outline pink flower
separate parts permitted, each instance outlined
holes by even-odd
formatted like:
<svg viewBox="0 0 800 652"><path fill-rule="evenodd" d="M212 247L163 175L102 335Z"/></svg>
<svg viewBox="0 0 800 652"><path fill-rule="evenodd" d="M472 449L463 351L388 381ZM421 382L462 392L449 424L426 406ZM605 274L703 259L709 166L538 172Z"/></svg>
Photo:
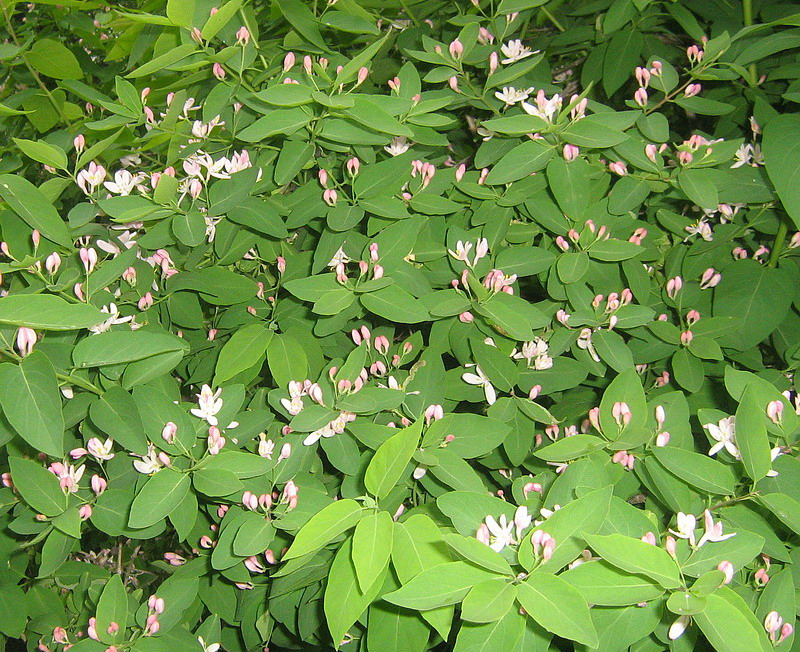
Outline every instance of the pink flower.
<svg viewBox="0 0 800 652"><path fill-rule="evenodd" d="M563 153L564 159L568 162L575 160L579 156L580 150L578 147L570 144L566 144L563 149Z"/></svg>
<svg viewBox="0 0 800 652"><path fill-rule="evenodd" d="M217 62L212 65L212 72L215 78L222 81L226 77L226 73L220 63Z"/></svg>
<svg viewBox="0 0 800 652"><path fill-rule="evenodd" d="M25 357L33 351L33 348L37 341L37 336L34 330L27 327L20 327L17 332L16 343L17 348L21 356Z"/></svg>
<svg viewBox="0 0 800 652"><path fill-rule="evenodd" d="M290 51L285 55L283 63L283 71L288 72L295 64L296 57L294 53Z"/></svg>
<svg viewBox="0 0 800 652"><path fill-rule="evenodd" d="M244 25L236 32L237 44L244 46L249 42L251 36L249 30Z"/></svg>

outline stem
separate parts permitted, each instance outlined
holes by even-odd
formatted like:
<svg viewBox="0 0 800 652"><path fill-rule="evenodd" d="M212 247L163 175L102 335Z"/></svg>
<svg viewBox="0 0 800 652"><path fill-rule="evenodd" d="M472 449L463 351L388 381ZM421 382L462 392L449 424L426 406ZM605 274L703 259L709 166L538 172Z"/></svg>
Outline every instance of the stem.
<svg viewBox="0 0 800 652"><path fill-rule="evenodd" d="M560 32L566 32L565 28L560 22L546 7L542 7L541 10L542 12L547 18L556 28Z"/></svg>
<svg viewBox="0 0 800 652"><path fill-rule="evenodd" d="M398 0L401 6L406 14L415 26L419 26L419 21L415 15L410 9L406 0Z"/></svg>
<svg viewBox="0 0 800 652"><path fill-rule="evenodd" d="M788 231L788 225L787 221L784 217L780 222L775 237L769 261L767 266L772 268L776 267L778 260L783 249Z"/></svg>
<svg viewBox="0 0 800 652"><path fill-rule="evenodd" d="M753 26L753 7L752 0L742 0L742 4L743 22L745 27ZM748 67L751 78L751 82L754 86L757 83L758 79L756 64L752 62Z"/></svg>

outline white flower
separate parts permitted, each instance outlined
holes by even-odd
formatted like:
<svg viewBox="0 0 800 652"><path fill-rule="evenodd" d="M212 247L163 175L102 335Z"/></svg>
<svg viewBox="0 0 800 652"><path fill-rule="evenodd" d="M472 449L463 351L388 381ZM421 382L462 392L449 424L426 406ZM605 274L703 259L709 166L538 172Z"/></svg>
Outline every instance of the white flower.
<svg viewBox="0 0 800 652"><path fill-rule="evenodd" d="M713 456L724 448L736 459L740 459L740 453L735 443L735 415L721 419L719 424L704 424L703 427L707 429L710 435L717 443L713 445L708 454Z"/></svg>
<svg viewBox="0 0 800 652"><path fill-rule="evenodd" d="M783 449L780 447L775 447L771 449L771 461L774 462L779 456L783 454ZM779 472L773 469L769 469L771 470L766 473L767 477L777 477L779 474Z"/></svg>
<svg viewBox="0 0 800 652"><path fill-rule="evenodd" d="M408 143L406 137L400 136L395 137L390 145L384 147L385 151L394 157L404 153L410 148L410 143Z"/></svg>
<svg viewBox="0 0 800 652"><path fill-rule="evenodd" d="M685 229L689 235L700 235L704 241L713 241L713 232L711 227L704 218L696 223L686 227Z"/></svg>
<svg viewBox="0 0 800 652"><path fill-rule="evenodd" d="M220 643L214 643L206 644L202 636L198 636L198 640L204 652L217 652L220 648Z"/></svg>
<svg viewBox="0 0 800 652"><path fill-rule="evenodd" d="M675 640L682 636L690 621L690 616L686 615L678 617L671 625L668 632L668 638L671 640Z"/></svg>
<svg viewBox="0 0 800 652"><path fill-rule="evenodd" d="M275 445L271 439L266 439L265 434L261 432L260 436L260 440L258 446L258 453L260 456L271 460Z"/></svg>
<svg viewBox="0 0 800 652"><path fill-rule="evenodd" d="M721 521L714 523L713 518L709 510L704 510L704 520L705 532L701 538L697 545L698 548L703 546L707 541L714 542L724 541L736 535L733 533L723 535L723 525Z"/></svg>
<svg viewBox="0 0 800 652"><path fill-rule="evenodd" d="M120 164L123 168L132 167L140 166L142 161L139 155L134 153L121 157L119 161Z"/></svg>
<svg viewBox="0 0 800 652"><path fill-rule="evenodd" d="M465 242L458 240L456 246L456 250L454 251L448 249L448 253L452 256L457 260L462 261L468 263L468 257L473 245L471 242Z"/></svg>
<svg viewBox="0 0 800 652"><path fill-rule="evenodd" d="M226 158L223 159L226 171L229 174L233 174L242 170L252 167L248 151L247 150L243 150L237 154L236 152L232 155L230 160Z"/></svg>
<svg viewBox="0 0 800 652"><path fill-rule="evenodd" d="M523 344L521 352L512 351L512 355L513 359L525 359L530 367L532 362L535 369L549 369L552 365L552 359L547 354L549 347L546 341L541 338L537 337L532 341L528 341Z"/></svg>
<svg viewBox="0 0 800 652"><path fill-rule="evenodd" d="M534 361L533 368L536 370L545 370L549 369L553 367L553 358L547 355L542 355L536 357Z"/></svg>
<svg viewBox="0 0 800 652"><path fill-rule="evenodd" d="M104 186L110 192L122 196L128 196L136 186L142 181L143 175L139 174L133 175L127 170L123 169L117 171L114 175L114 181L108 181L104 182Z"/></svg>
<svg viewBox="0 0 800 652"><path fill-rule="evenodd" d="M329 423L324 426L312 432L304 439L303 444L309 446L317 442L321 438L329 438L335 436L336 434L335 430L331 427L331 423Z"/></svg>
<svg viewBox="0 0 800 652"><path fill-rule="evenodd" d="M499 552L505 547L516 543L514 536L515 522L508 522L506 515L502 514L500 517L499 522L495 520L493 516L489 515L485 518L485 522L490 534L490 546L495 552Z"/></svg>
<svg viewBox="0 0 800 652"><path fill-rule="evenodd" d="M742 144L737 150L735 156L735 161L731 168L737 168L745 165L749 165L756 167L760 165L764 165L764 159L763 154L758 144Z"/></svg>
<svg viewBox="0 0 800 652"><path fill-rule="evenodd" d="M676 518L677 526L676 524L677 530L669 529L670 532L679 538L688 540L693 549L695 546L695 539L696 519L695 515L679 512Z"/></svg>
<svg viewBox="0 0 800 652"><path fill-rule="evenodd" d="M540 514L543 518L535 520L533 524L537 527L543 523L549 518L557 511L561 509L561 505L555 504L552 510L545 508L540 508Z"/></svg>
<svg viewBox="0 0 800 652"><path fill-rule="evenodd" d="M222 409L223 401L220 397L222 389L220 388L214 393L209 386L204 384L201 389L200 394L197 394L199 408L190 409L191 414L205 420L212 426L218 426L218 421L215 415Z"/></svg>
<svg viewBox="0 0 800 652"><path fill-rule="evenodd" d="M479 366L471 364L469 364L468 367L475 366L476 373L469 373L469 372L462 374L462 379L469 384L483 386L484 391L487 402L491 405L496 402L496 392L490 381L484 374Z"/></svg>
<svg viewBox="0 0 800 652"><path fill-rule="evenodd" d="M115 303L111 302L108 306L103 306L100 311L109 315L109 318L103 322L87 329L93 334L99 334L108 331L112 326L132 321L132 316L120 317L118 309Z"/></svg>
<svg viewBox="0 0 800 652"><path fill-rule="evenodd" d="M513 87L503 87L502 91L495 92L495 97L509 106L512 106L518 102L527 100L533 89L531 88L518 90Z"/></svg>
<svg viewBox="0 0 800 652"><path fill-rule="evenodd" d="M514 518L515 532L517 539L521 539L522 532L530 526L532 522L532 518L529 514L526 506L523 505L518 507L515 513Z"/></svg>
<svg viewBox="0 0 800 652"><path fill-rule="evenodd" d="M134 468L140 473L147 475L151 475L161 470L163 466L159 460L154 445L151 443L148 444L148 453L140 459L133 462Z"/></svg>
<svg viewBox="0 0 800 652"><path fill-rule="evenodd" d="M587 350L595 362L600 362L600 358L595 349L592 342L592 331L588 328L583 328L576 343L579 348Z"/></svg>
<svg viewBox="0 0 800 652"><path fill-rule="evenodd" d="M548 122L553 122L553 119L562 106L563 100L561 96L556 93L552 98L547 99L542 89L537 94L534 105L525 101L521 102L521 106L526 113L540 118Z"/></svg>
<svg viewBox="0 0 800 652"><path fill-rule="evenodd" d="M501 46L501 52L506 58L502 60L502 64L510 64L525 58L539 52L540 51L533 51L522 44L521 40L518 39L512 40Z"/></svg>
<svg viewBox="0 0 800 652"><path fill-rule="evenodd" d="M304 405L301 396L294 396L290 398L292 399L282 398L280 401L282 405L291 416L295 416L300 413L303 409Z"/></svg>
<svg viewBox="0 0 800 652"><path fill-rule="evenodd" d="M110 437L103 443L98 438L92 437L87 443L87 451L99 461L107 461L113 459L114 455L111 451L113 445L113 441Z"/></svg>
<svg viewBox="0 0 800 652"><path fill-rule="evenodd" d="M206 228L205 231L205 235L207 238L209 243L213 243L215 238L216 230L216 226L222 219L222 217L218 217L204 216L204 220Z"/></svg>
<svg viewBox="0 0 800 652"><path fill-rule="evenodd" d="M95 243L98 248L106 252L115 256L122 252L119 246L112 241L96 240ZM138 235L136 231L124 230L118 237L121 244L128 250L136 244L134 238Z"/></svg>
<svg viewBox="0 0 800 652"><path fill-rule="evenodd" d="M341 246L336 252L333 257L328 264L329 267L333 268L341 264L345 264L352 261L351 260L344 251Z"/></svg>
<svg viewBox="0 0 800 652"><path fill-rule="evenodd" d="M87 168L82 170L77 174L76 181L85 194L89 195L93 193L96 187L102 184L106 176L106 171L104 167L92 161Z"/></svg>

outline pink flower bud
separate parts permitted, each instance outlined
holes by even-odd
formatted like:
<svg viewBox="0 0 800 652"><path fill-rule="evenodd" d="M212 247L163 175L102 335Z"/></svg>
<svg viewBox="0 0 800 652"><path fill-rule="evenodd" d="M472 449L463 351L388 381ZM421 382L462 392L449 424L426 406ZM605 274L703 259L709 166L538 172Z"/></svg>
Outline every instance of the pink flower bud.
<svg viewBox="0 0 800 652"><path fill-rule="evenodd" d="M190 33L193 40L199 44L201 44L203 40L201 32L197 27L193 27Z"/></svg>
<svg viewBox="0 0 800 652"><path fill-rule="evenodd" d="M369 72L368 68L362 66L359 70L357 74L357 81L356 86L360 85L367 79Z"/></svg>
<svg viewBox="0 0 800 652"><path fill-rule="evenodd" d="M719 284L721 280L721 275L713 268L707 268L703 273L701 277L700 286L701 289L707 289L712 288Z"/></svg>
<svg viewBox="0 0 800 652"><path fill-rule="evenodd" d="M730 584L733 578L735 570L733 564L727 560L723 560L717 567L717 570L721 571L725 575L724 584Z"/></svg>
<svg viewBox="0 0 800 652"><path fill-rule="evenodd" d="M665 539L665 548L668 553L674 558L676 557L677 543L674 537L668 535Z"/></svg>
<svg viewBox="0 0 800 652"><path fill-rule="evenodd" d="M373 278L375 279L379 279L383 277L384 275L384 268L380 265L376 264L373 268Z"/></svg>
<svg viewBox="0 0 800 652"><path fill-rule="evenodd" d="M107 480L96 474L91 477L91 487L94 492L97 496L101 495L107 488Z"/></svg>
<svg viewBox="0 0 800 652"><path fill-rule="evenodd" d="M540 392L541 394L542 389L541 385L537 384L530 389L528 394L528 398L532 401L539 397Z"/></svg>
<svg viewBox="0 0 800 652"><path fill-rule="evenodd" d="M688 346L691 342L693 338L693 333L689 330L685 330L680 335L680 341L683 346Z"/></svg>
<svg viewBox="0 0 800 652"><path fill-rule="evenodd" d="M283 63L283 71L288 72L295 64L295 54L290 51L285 55Z"/></svg>
<svg viewBox="0 0 800 652"><path fill-rule="evenodd" d="M83 134L79 134L73 138L73 145L75 149L79 154L82 153L85 148L86 142L85 138Z"/></svg>
<svg viewBox="0 0 800 652"><path fill-rule="evenodd" d="M225 79L226 73L221 64L217 62L213 64L212 69L212 73L216 79L221 80Z"/></svg>
<svg viewBox="0 0 800 652"><path fill-rule="evenodd" d="M770 402L769 402L766 409L767 415L773 423L780 426L782 423L782 414L785 406L781 400L775 400Z"/></svg>
<svg viewBox="0 0 800 652"><path fill-rule="evenodd" d="M55 274L61 266L62 260L60 256L57 252L52 252L46 259L45 264L45 268L51 276Z"/></svg>
<svg viewBox="0 0 800 652"><path fill-rule="evenodd" d="M657 447L665 447L668 445L670 438L670 433L666 431L659 433L656 437L656 443L655 441Z"/></svg>
<svg viewBox="0 0 800 652"><path fill-rule="evenodd" d="M651 532L648 532L643 536L641 538L642 541L651 545L655 546L656 544L656 538L654 533L650 531Z"/></svg>
<svg viewBox="0 0 800 652"><path fill-rule="evenodd" d="M327 185L328 177L327 171L325 169L321 168L318 172L318 178L321 185L324 189Z"/></svg>
<svg viewBox="0 0 800 652"><path fill-rule="evenodd" d="M62 627L58 626L53 629L53 638L56 643L64 645L68 644L69 642L68 636L66 630Z"/></svg>
<svg viewBox="0 0 800 652"><path fill-rule="evenodd" d="M338 194L336 190L328 189L323 192L323 199L326 204L332 207L336 205L338 198Z"/></svg>
<svg viewBox="0 0 800 652"><path fill-rule="evenodd" d="M18 330L16 340L16 345L19 352L20 356L25 357L33 351L33 348L37 341L37 335L33 329L26 327L20 327Z"/></svg>
<svg viewBox="0 0 800 652"><path fill-rule="evenodd" d="M389 347L389 342L386 336L381 335L374 338L373 345L375 349L379 353L384 356L388 353Z"/></svg>
<svg viewBox="0 0 800 652"><path fill-rule="evenodd" d="M356 157L352 157L346 161L346 168L348 172L351 176L355 176L359 173L360 165L360 160Z"/></svg>
<svg viewBox="0 0 800 652"><path fill-rule="evenodd" d="M639 106L643 108L647 106L648 100L648 94L644 87L640 87L635 91L634 96L634 102Z"/></svg>
<svg viewBox="0 0 800 652"><path fill-rule="evenodd" d="M92 508L90 504L85 504L80 507L79 511L79 515L80 519L84 521L89 519L92 514Z"/></svg>
<svg viewBox="0 0 800 652"><path fill-rule="evenodd" d="M677 295L680 291L682 287L682 279L679 275L668 280L666 287L666 293L669 298L674 300Z"/></svg>
<svg viewBox="0 0 800 652"><path fill-rule="evenodd" d="M166 443L170 444L174 443L177 432L177 426L174 422L168 421L165 425L162 430L162 437Z"/></svg>
<svg viewBox="0 0 800 652"><path fill-rule="evenodd" d="M678 160L681 165L686 165L690 164L693 160L693 154L688 151L682 150L677 153Z"/></svg>
<svg viewBox="0 0 800 652"><path fill-rule="evenodd" d="M563 156L566 161L570 162L574 160L579 156L580 150L576 145L566 144L563 149Z"/></svg>
<svg viewBox="0 0 800 652"><path fill-rule="evenodd" d="M99 638L96 631L96 618L93 617L89 619L87 630L87 634L90 639L94 640L99 641Z"/></svg>
<svg viewBox="0 0 800 652"><path fill-rule="evenodd" d="M464 49L463 45L459 39L455 39L450 43L449 48L450 55L455 59L460 59L463 54Z"/></svg>
<svg viewBox="0 0 800 652"><path fill-rule="evenodd" d="M761 568L756 571L754 577L755 581L758 586L764 586L769 582L770 578L765 568Z"/></svg>
<svg viewBox="0 0 800 652"><path fill-rule="evenodd" d="M688 98L698 95L701 92L702 88L701 84L697 83L693 84L689 84L686 88L684 92L684 96Z"/></svg>
<svg viewBox="0 0 800 652"><path fill-rule="evenodd" d="M654 163L658 162L657 156L658 150L655 144L647 144L645 148L645 152L647 157Z"/></svg>
<svg viewBox="0 0 800 652"><path fill-rule="evenodd" d="M455 170L455 179L457 183L462 181L466 171L466 165L461 163Z"/></svg>
<svg viewBox="0 0 800 652"><path fill-rule="evenodd" d="M454 92L459 93L461 92L458 83L458 77L454 75L449 78L448 83L449 86Z"/></svg>
<svg viewBox="0 0 800 652"><path fill-rule="evenodd" d="M610 171L619 176L626 176L628 173L627 168L625 163L621 161L616 161L609 164L608 167Z"/></svg>
<svg viewBox="0 0 800 652"><path fill-rule="evenodd" d="M244 46L249 42L251 36L249 30L244 25L236 32L237 44Z"/></svg>
<svg viewBox="0 0 800 652"><path fill-rule="evenodd" d="M472 323L474 320L474 315L470 311L466 311L459 314L458 319L463 323Z"/></svg>
<svg viewBox="0 0 800 652"><path fill-rule="evenodd" d="M489 75L494 74L498 70L499 66L499 57L497 52L492 52L489 59Z"/></svg>
<svg viewBox="0 0 800 652"><path fill-rule="evenodd" d="M79 256L87 274L91 274L95 268L98 261L98 258L96 250L92 248L84 248L79 249Z"/></svg>
<svg viewBox="0 0 800 652"><path fill-rule="evenodd" d="M651 74L649 70L643 67L637 67L635 70L635 76L640 87L647 88L650 82Z"/></svg>

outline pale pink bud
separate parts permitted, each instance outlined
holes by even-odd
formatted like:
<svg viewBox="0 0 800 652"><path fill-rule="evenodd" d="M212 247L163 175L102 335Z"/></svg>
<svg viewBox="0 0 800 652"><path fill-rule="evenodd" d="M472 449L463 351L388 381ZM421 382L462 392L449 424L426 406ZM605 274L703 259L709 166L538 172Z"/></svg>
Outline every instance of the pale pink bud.
<svg viewBox="0 0 800 652"><path fill-rule="evenodd" d="M174 443L177 430L177 425L172 421L166 423L162 430L162 437L166 443L170 444Z"/></svg>
<svg viewBox="0 0 800 652"><path fill-rule="evenodd" d="M689 330L685 330L680 335L680 341L683 346L688 346L691 342L693 338L693 333Z"/></svg>
<svg viewBox="0 0 800 652"><path fill-rule="evenodd" d="M658 162L657 156L658 150L655 144L647 144L645 148L645 152L648 158L654 163Z"/></svg>
<svg viewBox="0 0 800 652"><path fill-rule="evenodd" d="M55 642L59 644L65 645L69 643L68 636L66 631L64 627L56 626L53 631L53 637Z"/></svg>
<svg viewBox="0 0 800 652"><path fill-rule="evenodd" d="M318 177L319 181L323 188L327 187L328 176L327 172L325 169L321 168L318 172Z"/></svg>
<svg viewBox="0 0 800 652"><path fill-rule="evenodd" d="M62 260L60 256L57 252L52 252L46 259L45 263L45 267L48 272L51 276L55 274L61 266Z"/></svg>
<svg viewBox="0 0 800 652"><path fill-rule="evenodd" d="M226 77L226 73L221 64L217 62L213 64L212 68L212 72L215 78L222 81Z"/></svg>
<svg viewBox="0 0 800 652"><path fill-rule="evenodd" d="M734 576L735 569L732 563L726 560L722 560L717 567L717 570L721 571L725 575L724 584L730 584Z"/></svg>
<svg viewBox="0 0 800 652"><path fill-rule="evenodd" d="M528 396L529 400L535 400L540 394L542 389L541 385L537 384L530 389Z"/></svg>
<svg viewBox="0 0 800 652"><path fill-rule="evenodd" d="M495 73L499 67L499 57L497 52L492 52L489 59L489 73L490 75Z"/></svg>
<svg viewBox="0 0 800 652"><path fill-rule="evenodd" d="M686 320L689 325L693 325L699 321L701 314L696 310L690 310L686 316Z"/></svg>
<svg viewBox="0 0 800 652"><path fill-rule="evenodd" d="M679 161L681 165L686 165L690 164L693 160L693 155L690 151L680 150L677 155Z"/></svg>
<svg viewBox="0 0 800 652"><path fill-rule="evenodd" d="M673 622L668 631L668 638L671 640L675 640L679 638L684 634L685 630L688 625L690 620L689 616L684 615L679 617Z"/></svg>
<svg viewBox="0 0 800 652"><path fill-rule="evenodd" d="M778 400L775 400L768 403L766 410L768 416L771 421L777 425L782 425L782 414L784 409L784 405L782 401Z"/></svg>
<svg viewBox="0 0 800 652"><path fill-rule="evenodd" d="M87 634L90 639L94 640L99 641L99 638L97 634L96 627L96 618L93 617L89 619L87 630Z"/></svg>
<svg viewBox="0 0 800 652"><path fill-rule="evenodd" d="M553 537L548 535L548 538L543 542L542 558L544 562L548 562L551 559L556 547L556 541Z"/></svg>
<svg viewBox="0 0 800 652"><path fill-rule="evenodd" d="M359 271L362 276L367 274L369 270L369 266L367 262L362 260L358 262Z"/></svg>
<svg viewBox="0 0 800 652"><path fill-rule="evenodd" d="M651 74L649 70L643 67L637 67L635 70L635 75L638 83L642 88L647 88L650 82Z"/></svg>
<svg viewBox="0 0 800 652"><path fill-rule="evenodd" d="M765 568L761 568L756 571L754 578L757 585L761 586L765 585L769 582L770 578Z"/></svg>
<svg viewBox="0 0 800 652"><path fill-rule="evenodd" d="M632 414L627 403L623 402L615 402L612 407L612 416L620 428L628 425L632 417Z"/></svg>
<svg viewBox="0 0 800 652"><path fill-rule="evenodd" d="M449 78L448 82L449 86L454 92L459 93L461 92L459 88L458 81L458 77L454 75Z"/></svg>
<svg viewBox="0 0 800 652"><path fill-rule="evenodd" d="M358 70L357 77L357 81L356 86L360 85L367 79L369 72L368 68L363 66Z"/></svg>
<svg viewBox="0 0 800 652"><path fill-rule="evenodd" d="M328 189L323 192L323 199L326 204L332 207L336 205L338 198L338 194L336 190Z"/></svg>
<svg viewBox="0 0 800 652"><path fill-rule="evenodd" d="M608 167L610 171L620 176L626 176L628 173L627 168L625 163L621 161L616 161L609 164Z"/></svg>
<svg viewBox="0 0 800 652"><path fill-rule="evenodd" d="M7 488L13 488L13 484L11 475L8 471L4 473L0 474L0 480L3 486Z"/></svg>
<svg viewBox="0 0 800 652"><path fill-rule="evenodd" d="M92 514L92 508L90 504L85 504L80 507L79 511L79 515L80 519L84 521L89 519Z"/></svg>
<svg viewBox="0 0 800 652"><path fill-rule="evenodd" d="M292 445L287 442L282 445L280 453L277 462L279 462L290 457L292 452Z"/></svg>
<svg viewBox="0 0 800 652"><path fill-rule="evenodd" d="M639 106L643 108L647 106L648 100L648 94L645 88L641 87L635 91L634 96L634 102Z"/></svg>
<svg viewBox="0 0 800 652"><path fill-rule="evenodd" d="M542 494L543 489L540 483L530 482L524 485L523 490L523 494L527 500L527 498L529 493L533 492Z"/></svg>
<svg viewBox="0 0 800 652"><path fill-rule="evenodd" d="M661 77L663 70L663 65L661 61L656 60L652 62L652 67L650 71L653 76Z"/></svg>
<svg viewBox="0 0 800 652"><path fill-rule="evenodd" d="M85 138L83 134L79 134L73 138L73 145L75 149L79 154L82 153L85 148L86 142Z"/></svg>
<svg viewBox="0 0 800 652"><path fill-rule="evenodd" d="M413 349L413 345L409 342L405 341L402 347L403 355L407 355L411 353Z"/></svg>
<svg viewBox="0 0 800 652"><path fill-rule="evenodd" d="M677 295L680 291L682 287L682 279L679 275L668 280L666 287L666 293L669 298L674 300Z"/></svg>
<svg viewBox="0 0 800 652"><path fill-rule="evenodd" d="M96 474L91 477L91 487L94 492L97 496L101 495L107 488L107 480Z"/></svg>
<svg viewBox="0 0 800 652"><path fill-rule="evenodd" d="M697 95L701 92L702 88L701 84L697 83L693 84L689 84L686 88L684 92L684 96L688 98L688 97L692 97Z"/></svg>
<svg viewBox="0 0 800 652"><path fill-rule="evenodd" d="M98 258L96 250L92 248L86 248L84 247L79 250L79 256L87 274L91 274L95 268L98 261Z"/></svg>
<svg viewBox="0 0 800 652"><path fill-rule="evenodd" d="M203 187L202 183L198 178L193 178L189 185L189 194L193 199L197 199L201 193Z"/></svg>
<svg viewBox="0 0 800 652"><path fill-rule="evenodd" d="M199 44L202 43L203 40L201 32L197 27L193 27L190 33L193 40Z"/></svg>
<svg viewBox="0 0 800 652"><path fill-rule="evenodd" d="M476 533L477 540L484 544L488 546L491 544L490 533L488 527L485 523L481 523Z"/></svg>
<svg viewBox="0 0 800 652"><path fill-rule="evenodd" d="M643 536L641 538L642 541L651 545L655 546L656 544L656 539L655 534L651 531L649 531Z"/></svg>
<svg viewBox="0 0 800 652"><path fill-rule="evenodd" d="M701 277L700 286L701 289L707 289L715 287L721 280L721 275L713 268L707 268L703 273Z"/></svg>
<svg viewBox="0 0 800 652"><path fill-rule="evenodd" d="M296 57L294 53L290 51L285 55L283 63L283 71L288 72L295 64Z"/></svg>
<svg viewBox="0 0 800 652"><path fill-rule="evenodd" d="M674 537L668 535L665 539L665 548L668 553L674 558L676 557L677 543Z"/></svg>
<svg viewBox="0 0 800 652"><path fill-rule="evenodd" d="M237 43L240 45L246 45L249 41L251 36L249 31L246 26L242 26L236 33Z"/></svg>
<svg viewBox="0 0 800 652"><path fill-rule="evenodd" d="M456 182L460 182L462 181L466 171L466 164L461 164L456 168L454 173L455 175Z"/></svg>
<svg viewBox="0 0 800 652"><path fill-rule="evenodd" d="M656 443L655 441L657 447L665 447L668 445L670 438L670 433L666 431L659 433L656 437Z"/></svg>
<svg viewBox="0 0 800 652"><path fill-rule="evenodd" d="M455 59L460 59L463 54L464 49L463 45L459 39L455 39L450 43L449 48L450 55Z"/></svg>
<svg viewBox="0 0 800 652"><path fill-rule="evenodd" d="M346 168L349 174L353 176L357 175L359 173L360 165L360 160L356 157L352 157L346 161Z"/></svg>
<svg viewBox="0 0 800 652"><path fill-rule="evenodd" d="M380 265L376 264L373 268L373 278L375 279L379 279L383 277L384 275L384 268Z"/></svg>
<svg viewBox="0 0 800 652"><path fill-rule="evenodd" d="M564 237L560 236L556 236L555 243L561 250L565 252L570 249L570 245Z"/></svg>
<svg viewBox="0 0 800 652"><path fill-rule="evenodd" d="M563 149L563 156L566 161L570 162L574 160L579 156L580 150L576 145L566 144Z"/></svg>
<svg viewBox="0 0 800 652"><path fill-rule="evenodd" d="M776 644L780 644L787 638L793 634L794 629L793 625L786 621L781 628L780 632L780 636Z"/></svg>
<svg viewBox="0 0 800 652"><path fill-rule="evenodd" d="M33 329L26 327L20 327L18 330L16 340L16 345L19 352L20 356L25 357L33 351L33 348L37 341L37 335Z"/></svg>
<svg viewBox="0 0 800 652"><path fill-rule="evenodd" d="M470 311L466 311L459 314L458 319L463 323L472 323L474 320L474 315Z"/></svg>

